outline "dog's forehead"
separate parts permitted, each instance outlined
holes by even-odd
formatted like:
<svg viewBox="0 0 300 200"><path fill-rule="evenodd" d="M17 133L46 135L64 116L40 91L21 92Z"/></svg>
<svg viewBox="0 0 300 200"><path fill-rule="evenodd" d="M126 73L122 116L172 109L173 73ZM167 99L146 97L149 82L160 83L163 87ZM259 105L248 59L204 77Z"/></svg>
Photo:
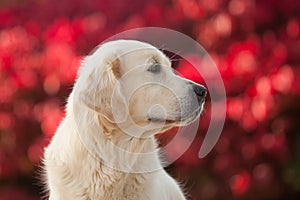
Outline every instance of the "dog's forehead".
<svg viewBox="0 0 300 200"><path fill-rule="evenodd" d="M151 58L158 61L161 59L165 58L164 57L163 53L157 49L153 47L150 48L144 47L140 48L134 48L127 51L120 55L119 56L123 57L127 56L132 58L134 57L141 60Z"/></svg>
<svg viewBox="0 0 300 200"><path fill-rule="evenodd" d="M133 62L136 66L137 65L145 64L149 62L154 61L166 66L171 66L171 63L168 57L161 51L157 48L147 43L134 40L114 40L116 41L111 41L103 44L100 48L103 51L107 53L105 54L112 54L119 58L122 64L127 64L131 65L134 64L130 62ZM127 65L128 66L122 66L122 68L132 68Z"/></svg>
<svg viewBox="0 0 300 200"><path fill-rule="evenodd" d="M119 50L117 51L123 52L130 51L136 49L150 48L155 49L155 47L150 44L143 42L142 42L135 40L116 40L114 41L110 41L101 45L103 48L110 49Z"/></svg>
<svg viewBox="0 0 300 200"><path fill-rule="evenodd" d="M105 43L104 43L102 47L108 51L112 51L118 54L118 56L124 56L128 54L134 53L138 53L140 54L134 54L137 55L145 54L143 55L150 54L162 54L162 52L154 46L150 44L144 42L133 40L115 40L117 41L112 41ZM161 55L156 55L159 56L163 56Z"/></svg>

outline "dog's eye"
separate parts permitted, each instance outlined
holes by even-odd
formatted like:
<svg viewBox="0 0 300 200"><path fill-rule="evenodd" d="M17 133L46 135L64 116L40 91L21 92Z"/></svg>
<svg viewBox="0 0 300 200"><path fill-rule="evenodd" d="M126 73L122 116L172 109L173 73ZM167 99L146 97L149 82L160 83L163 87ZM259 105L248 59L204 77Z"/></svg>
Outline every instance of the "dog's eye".
<svg viewBox="0 0 300 200"><path fill-rule="evenodd" d="M151 64L151 66L146 70L153 73L159 73L161 69L161 65L160 64L155 62L156 63Z"/></svg>

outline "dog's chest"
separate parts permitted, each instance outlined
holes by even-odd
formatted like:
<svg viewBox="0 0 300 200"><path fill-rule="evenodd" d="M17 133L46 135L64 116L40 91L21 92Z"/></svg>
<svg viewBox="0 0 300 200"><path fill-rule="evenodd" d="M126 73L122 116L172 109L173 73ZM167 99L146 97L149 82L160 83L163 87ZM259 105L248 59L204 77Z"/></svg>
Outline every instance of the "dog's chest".
<svg viewBox="0 0 300 200"><path fill-rule="evenodd" d="M102 168L97 170L92 173L92 178L88 188L89 199L107 199L124 200L128 199L129 200L140 199L140 194L142 193L146 180L143 175L135 174L130 174L121 172L105 167L100 167Z"/></svg>

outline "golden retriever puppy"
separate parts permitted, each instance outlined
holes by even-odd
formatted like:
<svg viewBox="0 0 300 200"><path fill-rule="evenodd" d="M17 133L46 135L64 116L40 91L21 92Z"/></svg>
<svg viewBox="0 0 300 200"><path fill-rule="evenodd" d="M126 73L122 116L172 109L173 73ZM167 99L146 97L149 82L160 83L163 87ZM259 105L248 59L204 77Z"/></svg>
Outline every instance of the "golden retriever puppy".
<svg viewBox="0 0 300 200"><path fill-rule="evenodd" d="M44 160L45 177L49 194L49 199L54 200L101 200L177 200L185 199L185 195L176 181L164 171L158 152L157 144L154 135L170 128L189 124L198 118L203 108L206 91L204 87L174 74L170 61L161 51L147 43L131 40L118 40L105 43L83 61L74 88L68 99L66 110L66 115L59 126L49 146L45 148Z"/></svg>

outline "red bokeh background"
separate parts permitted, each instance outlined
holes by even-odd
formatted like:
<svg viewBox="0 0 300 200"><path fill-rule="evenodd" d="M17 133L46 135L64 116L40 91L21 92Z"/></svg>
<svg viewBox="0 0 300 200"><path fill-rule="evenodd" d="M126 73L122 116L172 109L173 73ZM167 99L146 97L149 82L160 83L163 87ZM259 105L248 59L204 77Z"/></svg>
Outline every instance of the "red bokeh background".
<svg viewBox="0 0 300 200"><path fill-rule="evenodd" d="M43 195L39 178L40 164L43 149L50 139L64 114L63 108L67 97L71 90L81 59L103 40L119 32L133 28L147 26L154 26L170 28L186 34L198 41L209 53L217 65L225 85L227 96L227 117L221 137L212 152L202 160L197 157L209 120L209 111L201 117L201 125L196 139L186 153L166 170L184 183L190 199L300 199L300 82L298 78L300 74L300 0L151 0L147 1L113 0L109 1L77 0L5 0L0 2L0 200L17 199L40 199ZM175 68L184 76L198 82L203 83L201 76L197 76L187 61L178 60ZM169 140L172 134L159 136L162 142ZM191 55L194 59L198 59L196 55Z"/></svg>

